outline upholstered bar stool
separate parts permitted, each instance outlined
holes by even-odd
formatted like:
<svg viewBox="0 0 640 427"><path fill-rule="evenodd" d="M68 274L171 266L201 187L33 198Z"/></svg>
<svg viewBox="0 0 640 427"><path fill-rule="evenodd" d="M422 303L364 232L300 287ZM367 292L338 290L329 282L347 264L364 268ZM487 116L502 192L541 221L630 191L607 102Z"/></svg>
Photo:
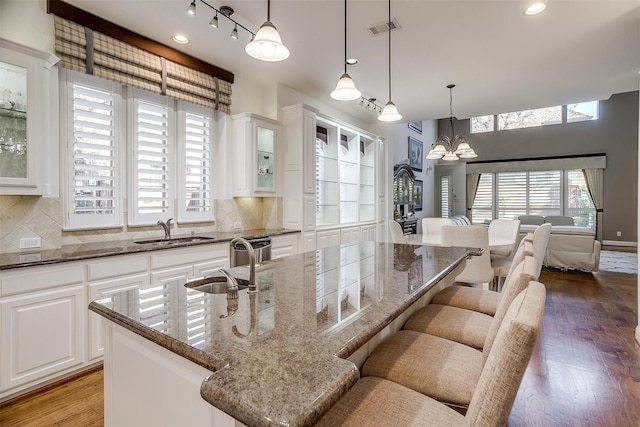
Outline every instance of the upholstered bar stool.
<svg viewBox="0 0 640 427"><path fill-rule="evenodd" d="M495 314L501 295L500 293L492 290L487 290L465 286L453 285L445 288L436 294L430 302L434 304L447 305L475 311L492 316ZM533 235L528 234L520 243L516 252L514 255L514 259L510 267L515 267L520 261L524 259L527 249L532 250L532 243ZM528 240L530 246L525 246Z"/></svg>
<svg viewBox="0 0 640 427"><path fill-rule="evenodd" d="M489 355L475 383L470 386L473 390L465 416L436 400L390 380L371 376L362 378L322 417L317 426L342 426L346 427L375 426L383 427L392 426L491 426L506 425L508 418L540 331L545 302L545 289L543 284L533 282L513 302L496 336L495 346Z"/></svg>
<svg viewBox="0 0 640 427"><path fill-rule="evenodd" d="M452 306L436 304L429 304L413 313L404 325L404 329L428 334L451 340L460 343L482 350L486 342L488 334L494 323L500 323L508 307L515 298L527 285L530 281L535 280L534 276L536 263L533 256L526 256L513 270L509 275L500 298L499 306L494 317L489 315L475 311Z"/></svg>

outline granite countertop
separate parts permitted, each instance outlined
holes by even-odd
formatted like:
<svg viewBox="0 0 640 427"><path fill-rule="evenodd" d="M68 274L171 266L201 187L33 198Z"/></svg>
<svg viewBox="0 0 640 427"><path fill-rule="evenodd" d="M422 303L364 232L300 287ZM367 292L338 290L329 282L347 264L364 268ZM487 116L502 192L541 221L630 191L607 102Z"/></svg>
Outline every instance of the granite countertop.
<svg viewBox="0 0 640 427"><path fill-rule="evenodd" d="M276 229L257 229L232 232L217 232L199 233L195 236L210 238L208 240L174 243L170 245L146 244L134 243L138 241L147 241L151 239L140 239L91 243L64 246L58 249L0 254L0 270L51 264L111 256L123 255L175 248L207 244L212 244L231 241L235 237L253 238L263 236L272 236L293 233L299 233L299 230ZM177 235L172 238L192 237L188 235L183 236Z"/></svg>
<svg viewBox="0 0 640 427"><path fill-rule="evenodd" d="M246 289L239 291L238 310L227 317L220 317L228 314L226 294L210 294L187 288L179 281L164 285L152 284L144 291L128 290L90 304L90 310L213 372L201 385L201 395L208 402L247 425L258 426L286 425L299 426L314 424L357 380L360 375L355 365L346 359L474 252L463 248L450 248L367 242L357 242L265 262L256 268L257 294L248 294ZM158 293L164 295L168 303L150 311L145 299ZM248 267L230 268L231 274L240 279L248 278ZM207 313L194 320L194 313ZM200 322L201 328L193 328L193 322ZM200 330L198 335L189 335L192 330ZM159 316L163 318L162 326L157 326Z"/></svg>

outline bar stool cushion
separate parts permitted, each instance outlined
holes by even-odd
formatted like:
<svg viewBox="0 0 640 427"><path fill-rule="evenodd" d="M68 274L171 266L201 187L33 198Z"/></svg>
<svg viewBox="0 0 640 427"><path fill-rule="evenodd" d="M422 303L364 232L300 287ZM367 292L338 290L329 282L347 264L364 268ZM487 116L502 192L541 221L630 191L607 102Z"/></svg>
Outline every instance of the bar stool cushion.
<svg viewBox="0 0 640 427"><path fill-rule="evenodd" d="M495 314L500 298L500 293L495 291L488 290L459 285L453 285L445 288L434 296L431 302L435 304L447 305L477 311L492 316Z"/></svg>
<svg viewBox="0 0 640 427"><path fill-rule="evenodd" d="M493 316L474 311L451 306L436 304L429 304L414 313L405 324L403 329L415 331L437 336L467 345L477 349L482 350L489 330L493 320Z"/></svg>
<svg viewBox="0 0 640 427"><path fill-rule="evenodd" d="M482 352L471 347L435 336L408 330L401 330L384 340L365 361L361 373L362 377L373 376L383 378L402 385L444 403L463 407L469 404L481 373L483 362Z"/></svg>
<svg viewBox="0 0 640 427"><path fill-rule="evenodd" d="M434 400L393 382L374 377L366 377L360 379L320 420L316 426L325 427L334 427L338 426L351 427L426 426L430 425L443 427L464 425L465 421L464 416L452 409Z"/></svg>

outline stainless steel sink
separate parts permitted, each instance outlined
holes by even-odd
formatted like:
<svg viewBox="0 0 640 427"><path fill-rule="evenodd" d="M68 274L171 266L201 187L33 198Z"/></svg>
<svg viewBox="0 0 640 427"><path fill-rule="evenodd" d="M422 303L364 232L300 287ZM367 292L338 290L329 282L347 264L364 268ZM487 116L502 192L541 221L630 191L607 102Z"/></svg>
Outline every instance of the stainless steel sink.
<svg viewBox="0 0 640 427"><path fill-rule="evenodd" d="M166 239L160 239L137 241L132 242L138 244L168 245L184 243L195 243L199 242L215 240L215 239L211 237L197 236L191 236L187 237Z"/></svg>
<svg viewBox="0 0 640 427"><path fill-rule="evenodd" d="M227 291L227 279L223 276L212 276L210 277L194 279L186 282L184 286L188 288L211 294L225 294ZM247 288L249 284L247 280L236 278L238 285L238 289L241 290Z"/></svg>

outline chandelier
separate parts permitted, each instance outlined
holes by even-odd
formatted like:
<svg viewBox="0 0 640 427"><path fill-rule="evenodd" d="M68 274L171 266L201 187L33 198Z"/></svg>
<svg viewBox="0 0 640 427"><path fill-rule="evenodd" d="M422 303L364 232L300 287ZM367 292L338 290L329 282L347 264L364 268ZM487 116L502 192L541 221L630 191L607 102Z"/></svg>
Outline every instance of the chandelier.
<svg viewBox="0 0 640 427"><path fill-rule="evenodd" d="M455 84L450 84L446 86L450 92L450 115L447 130L447 134L441 136L436 140L435 145L429 152L426 158L429 159L441 159L447 161L453 161L459 158L465 159L478 157L474 150L470 146L466 139L460 134L456 135L454 129L452 107L452 90L455 86ZM450 135L452 136L449 136L449 129L451 130Z"/></svg>

